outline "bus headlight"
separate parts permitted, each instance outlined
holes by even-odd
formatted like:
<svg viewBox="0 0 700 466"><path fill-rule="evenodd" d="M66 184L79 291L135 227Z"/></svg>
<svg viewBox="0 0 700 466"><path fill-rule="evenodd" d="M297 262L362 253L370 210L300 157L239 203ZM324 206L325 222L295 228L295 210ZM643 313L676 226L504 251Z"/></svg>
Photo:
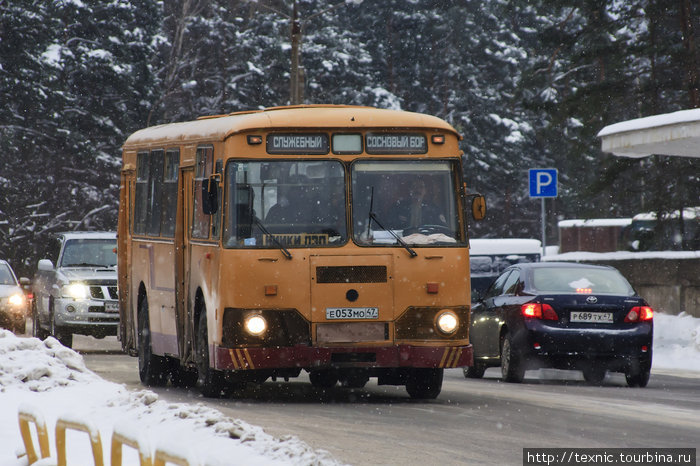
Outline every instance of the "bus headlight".
<svg viewBox="0 0 700 466"><path fill-rule="evenodd" d="M450 310L446 310L446 311L439 313L436 320L436 325L439 331L446 335L453 334L458 328L459 324L459 320L457 316L454 312Z"/></svg>
<svg viewBox="0 0 700 466"><path fill-rule="evenodd" d="M267 322L262 316L258 315L254 315L249 317L245 321L245 328L250 335L258 336L262 335L266 331L267 327Z"/></svg>
<svg viewBox="0 0 700 466"><path fill-rule="evenodd" d="M89 295L89 290L87 286L81 283L74 283L67 285L62 288L62 295L65 297L69 297L75 299L86 299Z"/></svg>

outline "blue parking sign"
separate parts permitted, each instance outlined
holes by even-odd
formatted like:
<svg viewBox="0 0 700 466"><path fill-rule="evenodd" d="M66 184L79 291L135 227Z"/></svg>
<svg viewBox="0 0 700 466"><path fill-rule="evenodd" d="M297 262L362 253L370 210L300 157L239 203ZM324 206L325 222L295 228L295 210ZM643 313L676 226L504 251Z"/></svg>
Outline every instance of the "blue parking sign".
<svg viewBox="0 0 700 466"><path fill-rule="evenodd" d="M557 183L558 173L557 169L529 169L529 196L533 198L553 198L558 196Z"/></svg>

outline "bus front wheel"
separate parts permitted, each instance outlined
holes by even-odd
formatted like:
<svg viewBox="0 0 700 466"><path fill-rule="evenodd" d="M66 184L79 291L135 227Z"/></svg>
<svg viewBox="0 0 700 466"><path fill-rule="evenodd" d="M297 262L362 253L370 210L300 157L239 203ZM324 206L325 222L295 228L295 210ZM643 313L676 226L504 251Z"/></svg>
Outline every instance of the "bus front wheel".
<svg viewBox="0 0 700 466"><path fill-rule="evenodd" d="M140 297L138 309L138 358L139 374L141 382L147 386L164 386L167 382L167 375L165 358L153 354L151 342L151 332L149 322L149 309L147 297L144 295Z"/></svg>
<svg viewBox="0 0 700 466"><path fill-rule="evenodd" d="M412 369L409 374L406 384L406 390L412 399L435 399L440 394L443 380L443 369Z"/></svg>
<svg viewBox="0 0 700 466"><path fill-rule="evenodd" d="M205 397L215 398L219 398L230 395L230 391L226 386L224 374L210 367L208 339L208 331L206 313L204 306L201 310L196 332L196 351L195 358L198 375L197 384L200 391Z"/></svg>

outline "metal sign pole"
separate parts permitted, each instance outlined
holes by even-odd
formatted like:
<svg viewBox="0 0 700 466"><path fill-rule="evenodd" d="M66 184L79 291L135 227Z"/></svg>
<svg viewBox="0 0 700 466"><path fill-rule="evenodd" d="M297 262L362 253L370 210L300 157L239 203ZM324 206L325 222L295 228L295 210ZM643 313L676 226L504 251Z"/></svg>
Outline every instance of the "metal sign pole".
<svg viewBox="0 0 700 466"><path fill-rule="evenodd" d="M549 168L545 169L529 169L529 194L531 198L541 198L541 229L542 239L541 243L542 249L542 256L544 257L546 250L546 229L545 206L545 199L549 197L556 198L558 194L557 184L558 174L558 169Z"/></svg>
<svg viewBox="0 0 700 466"><path fill-rule="evenodd" d="M545 209L545 197L541 198L541 221L542 243L542 257L546 256L545 255L546 247L546 232Z"/></svg>

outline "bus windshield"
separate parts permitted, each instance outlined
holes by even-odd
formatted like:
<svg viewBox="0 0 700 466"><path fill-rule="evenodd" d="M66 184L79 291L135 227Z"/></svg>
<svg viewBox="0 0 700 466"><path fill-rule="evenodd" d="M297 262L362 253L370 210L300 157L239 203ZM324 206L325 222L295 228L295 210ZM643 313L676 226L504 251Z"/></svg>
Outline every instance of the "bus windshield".
<svg viewBox="0 0 700 466"><path fill-rule="evenodd" d="M384 161L360 161L352 164L353 220L353 239L359 244L371 245L384 244L397 244L400 237L405 244L415 245L430 244L451 244L464 241L459 229L453 164L448 161Z"/></svg>
<svg viewBox="0 0 700 466"><path fill-rule="evenodd" d="M344 168L339 161L229 161L226 171L226 222L224 244L227 248L252 247L283 247L338 246L347 242L345 187Z"/></svg>

